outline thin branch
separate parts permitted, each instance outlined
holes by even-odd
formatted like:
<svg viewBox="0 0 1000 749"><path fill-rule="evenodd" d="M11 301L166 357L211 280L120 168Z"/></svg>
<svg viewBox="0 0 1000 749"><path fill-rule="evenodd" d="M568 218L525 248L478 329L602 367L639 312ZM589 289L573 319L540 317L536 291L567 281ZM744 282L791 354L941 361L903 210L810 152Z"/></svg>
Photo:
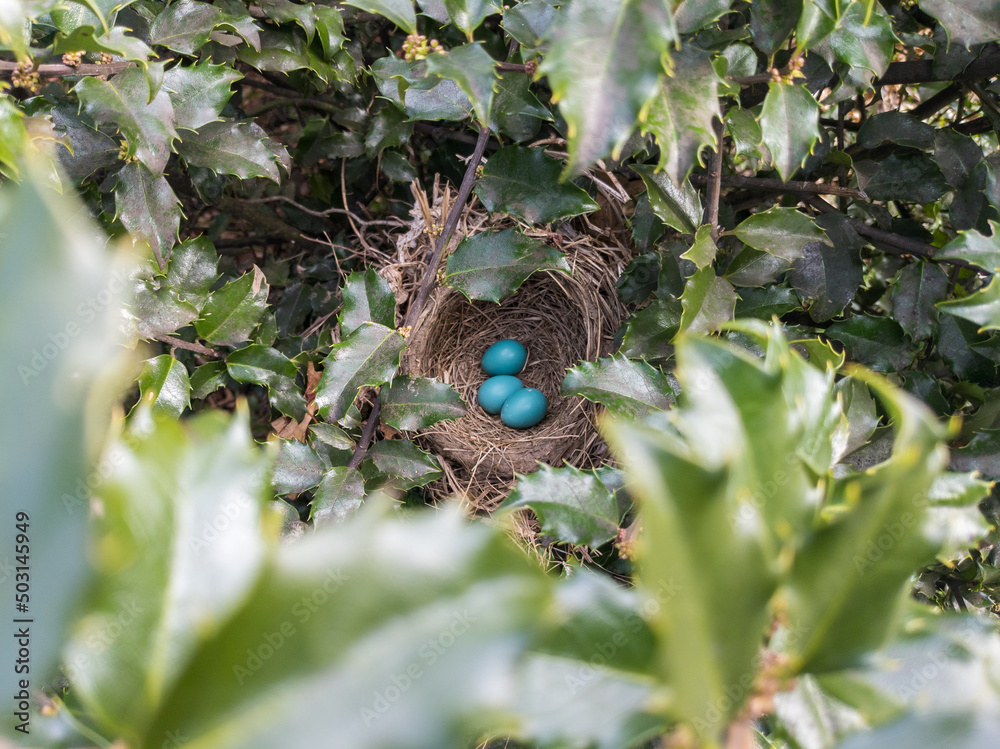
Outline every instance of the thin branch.
<svg viewBox="0 0 1000 749"><path fill-rule="evenodd" d="M400 226L401 221L383 220L365 220L345 208L331 208L321 211L310 209L290 198L281 195L268 197L244 199L246 203L259 203L284 202L309 215L322 218L334 214L345 215L350 217L363 226L391 226L396 227Z"/></svg>
<svg viewBox="0 0 1000 749"><path fill-rule="evenodd" d="M375 430L379 421L381 406L380 394L376 394L375 399L364 427L358 444L347 466L348 469L356 469L361 463L366 455L368 447L373 439Z"/></svg>
<svg viewBox="0 0 1000 749"><path fill-rule="evenodd" d="M932 245L914 239L889 232L868 225L861 221L849 217L845 217L848 222L858 234L880 243L882 250L891 254L900 255L912 255L941 264L945 264L967 268L979 271L976 267L966 261L955 258L936 258L935 254L938 248ZM817 197L809 200L809 204L821 213L840 213L822 199Z"/></svg>
<svg viewBox="0 0 1000 749"><path fill-rule="evenodd" d="M112 75L135 65L135 63L127 61L114 61L106 64L81 64L77 66L72 66L61 64L43 64L34 69L41 77L53 78L60 77L85 76ZM0 77L8 76L19 70L19 62L0 61Z"/></svg>
<svg viewBox="0 0 1000 749"><path fill-rule="evenodd" d="M707 182L708 187L707 200L704 216L704 222L710 226L710 232L713 242L717 242L720 234L719 219L719 206L721 194L722 178L722 168L724 141L723 122L717 118L713 123L717 144L711 160Z"/></svg>
<svg viewBox="0 0 1000 749"><path fill-rule="evenodd" d="M474 185L477 169L484 153L490 132L488 127L483 126L480 131L474 153L468 163L467 168L453 206L431 256L415 301L409 308L406 321L407 325L414 326L435 282L438 267L444 250L449 242Z"/></svg>
<svg viewBox="0 0 1000 749"><path fill-rule="evenodd" d="M215 350L206 346L167 335L160 335L152 337L155 340L167 344L173 348L178 348L187 350L215 358L222 358L222 354Z"/></svg>
<svg viewBox="0 0 1000 749"><path fill-rule="evenodd" d="M736 188L821 195L826 194L866 200L868 195L857 189L828 184L802 181L783 181L776 179L731 175L721 177L720 181L722 186ZM701 187L710 184L709 177L702 175L691 175L691 182Z"/></svg>

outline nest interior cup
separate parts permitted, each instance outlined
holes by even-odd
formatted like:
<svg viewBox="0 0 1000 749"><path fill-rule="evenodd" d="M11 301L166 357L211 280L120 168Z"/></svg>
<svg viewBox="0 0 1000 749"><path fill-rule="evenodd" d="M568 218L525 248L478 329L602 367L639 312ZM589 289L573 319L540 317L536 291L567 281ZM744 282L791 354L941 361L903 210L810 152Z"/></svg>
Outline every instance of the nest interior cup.
<svg viewBox="0 0 1000 749"><path fill-rule="evenodd" d="M505 483L517 473L534 472L538 461L557 466L597 435L593 425L594 406L581 398L562 398L560 388L567 366L608 353L610 346L609 326L598 298L600 288L590 280L554 272L540 272L528 279L518 292L499 303L471 301L453 289L439 288L413 333L408 351L408 368L415 373L436 378L453 386L467 403L468 415L454 422L441 422L419 436L432 450L478 474L487 474ZM481 367L482 353L497 340L510 337L523 343L529 352L527 364L519 376L526 387L539 389L549 402L548 414L539 424L526 430L511 429L476 405L476 392L488 376Z"/></svg>

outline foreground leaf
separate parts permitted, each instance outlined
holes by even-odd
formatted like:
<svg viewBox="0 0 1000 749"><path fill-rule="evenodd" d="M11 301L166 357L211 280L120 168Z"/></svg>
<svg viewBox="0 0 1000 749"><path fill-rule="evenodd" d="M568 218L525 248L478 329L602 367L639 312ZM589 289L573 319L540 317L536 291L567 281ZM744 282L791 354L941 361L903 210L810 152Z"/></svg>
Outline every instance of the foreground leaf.
<svg viewBox="0 0 1000 749"><path fill-rule="evenodd" d="M639 421L652 412L665 410L671 406L674 400L674 392L666 376L658 369L643 361L637 361L622 357L601 358L596 362L583 362L568 370L561 387L561 395L566 396L581 396L592 402L605 406L611 415L618 418L626 418Z"/></svg>
<svg viewBox="0 0 1000 749"><path fill-rule="evenodd" d="M596 160L620 149L631 132L641 109L654 93L662 71L661 57L669 53L669 44L677 38L672 17L661 0L576 0L562 7L553 24L551 47L540 68L550 81L554 97L566 122L570 156L566 169L566 175L577 175Z"/></svg>
<svg viewBox="0 0 1000 749"><path fill-rule="evenodd" d="M514 293L529 276L540 270L558 270L570 274L570 268L564 255L555 249L514 229L508 229L500 232L489 231L464 239L448 258L445 279L447 285L460 291L469 299L481 299L496 302Z"/></svg>
<svg viewBox="0 0 1000 749"><path fill-rule="evenodd" d="M347 412L361 388L366 385L376 386L391 380L398 366L400 356L405 347L404 339L393 330L376 323L365 322L339 344L334 345L324 362L324 369L316 391L316 402L322 415L332 421L339 421Z"/></svg>
<svg viewBox="0 0 1000 749"><path fill-rule="evenodd" d="M394 379L391 386L383 390L381 418L392 427L401 431L418 431L441 421L458 419L466 415L466 407L458 393L450 386L431 378L404 376Z"/></svg>
<svg viewBox="0 0 1000 749"><path fill-rule="evenodd" d="M543 533L563 542L594 547L603 545L617 537L621 515L615 493L607 488L593 472L580 470L572 466L555 469L539 463L539 471L519 478L516 486L499 509L507 511L529 508L536 514Z"/></svg>

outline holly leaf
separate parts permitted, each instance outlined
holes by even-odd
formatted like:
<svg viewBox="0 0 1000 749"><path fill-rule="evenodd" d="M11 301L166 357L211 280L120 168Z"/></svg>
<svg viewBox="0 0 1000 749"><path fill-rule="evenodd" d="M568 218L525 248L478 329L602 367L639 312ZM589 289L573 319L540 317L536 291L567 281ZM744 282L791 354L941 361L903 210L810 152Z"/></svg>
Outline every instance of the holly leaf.
<svg viewBox="0 0 1000 749"><path fill-rule="evenodd" d="M129 36L124 27L114 26L105 33L97 34L93 26L81 25L68 34L58 32L55 36L52 47L53 54L82 51L91 52L100 52L116 55L123 59L137 62L141 67L145 67L152 52L149 46L136 36Z"/></svg>
<svg viewBox="0 0 1000 749"><path fill-rule="evenodd" d="M380 440L368 451L362 465L362 470L367 480L382 479L391 486L404 491L409 489L423 486L441 477L442 473L436 458L418 447L411 441L403 439Z"/></svg>
<svg viewBox="0 0 1000 749"><path fill-rule="evenodd" d="M890 297L892 304L893 317L914 341L926 340L930 338L936 325L939 313L935 304L947 296L950 285L948 277L937 265L924 261L917 261L903 268L891 285Z"/></svg>
<svg viewBox="0 0 1000 749"><path fill-rule="evenodd" d="M846 320L834 323L826 329L826 336L844 344L849 359L863 364L876 371L886 373L906 370L912 363L915 355L912 344L908 341L902 328L895 320L885 317L873 317L862 315L854 315Z"/></svg>
<svg viewBox="0 0 1000 749"><path fill-rule="evenodd" d="M740 288L738 292L739 298L736 304L734 315L735 319L747 317L769 321L774 316L780 317L800 306L799 300L794 291L788 287L772 285L764 288Z"/></svg>
<svg viewBox="0 0 1000 749"><path fill-rule="evenodd" d="M348 275L341 292L342 300L341 310L338 319L340 326L341 336L345 337L361 326L364 322L373 322L389 328L395 328L395 297L388 284L372 267L362 272L355 272Z"/></svg>
<svg viewBox="0 0 1000 749"><path fill-rule="evenodd" d="M556 8L557 0L525 0L504 10L502 25L505 31L522 46L529 50L539 47L547 36L551 25L558 12Z"/></svg>
<svg viewBox="0 0 1000 749"><path fill-rule="evenodd" d="M656 299L644 308L632 315L627 322L620 352L626 356L647 359L664 359L672 353L671 342L679 331L683 309L679 299Z"/></svg>
<svg viewBox="0 0 1000 749"><path fill-rule="evenodd" d="M924 153L891 153L879 162L864 160L855 163L860 185L870 199L877 200L901 200L919 203L929 203L935 201L951 189L941 169L930 156Z"/></svg>
<svg viewBox="0 0 1000 749"><path fill-rule="evenodd" d="M226 365L230 376L239 383L252 383L272 388L284 389L293 384L297 373L296 365L280 352L273 348L259 344L252 344L229 354L226 358Z"/></svg>
<svg viewBox="0 0 1000 749"><path fill-rule="evenodd" d="M421 62L408 63L393 56L389 55L375 61L371 67L372 74L381 94L405 111L410 120L464 120L468 115L473 105L461 90L456 82L450 79L422 75L427 63Z"/></svg>
<svg viewBox="0 0 1000 749"><path fill-rule="evenodd" d="M834 58L856 74L863 69L870 72L865 77L866 82L885 73L891 60L897 38L892 28L891 20L875 2L872 13L873 4L869 2L867 10L864 3L856 2L848 5L840 17L836 29L815 48L832 66Z"/></svg>
<svg viewBox="0 0 1000 749"><path fill-rule="evenodd" d="M202 311L200 319L195 322L195 329L199 336L214 344L233 346L249 339L250 334L259 323L261 314L266 306L269 288L263 273L255 264L253 270L234 280L212 293Z"/></svg>
<svg viewBox="0 0 1000 749"><path fill-rule="evenodd" d="M631 165L631 167L641 178L646 187L649 201L654 213L666 224L680 232L693 234L702 220L703 210L699 194L687 179L679 187L663 172L656 172L650 165Z"/></svg>
<svg viewBox="0 0 1000 749"><path fill-rule="evenodd" d="M279 447L271 482L275 492L282 495L289 494L298 494L317 486L324 475L326 468L321 458L309 445L296 440L278 439Z"/></svg>
<svg viewBox="0 0 1000 749"><path fill-rule="evenodd" d="M150 28L151 44L164 46L174 51L191 56L209 42L213 31L218 28L233 32L241 37L252 47L259 50L261 46L258 28L245 8L240 8L241 15L230 14L211 4L194 0L180 0L169 5L157 15Z"/></svg>
<svg viewBox="0 0 1000 749"><path fill-rule="evenodd" d="M1000 223L989 221L992 232L992 236L985 236L976 230L960 231L956 237L935 253L935 258L961 259L992 273L1000 272Z"/></svg>
<svg viewBox="0 0 1000 749"><path fill-rule="evenodd" d="M219 389L228 385L226 363L219 361L211 361L194 369L190 376L191 398L202 399Z"/></svg>
<svg viewBox="0 0 1000 749"><path fill-rule="evenodd" d="M558 541L596 548L614 539L618 534L621 515L615 493L609 490L593 471L582 471L570 465L562 468L555 468L539 463L539 470L531 474L518 477L517 484L498 509L504 513L529 508L535 513L543 534L550 535Z"/></svg>
<svg viewBox="0 0 1000 749"><path fill-rule="evenodd" d="M865 149L874 149L883 144L888 143L925 150L934 148L936 131L934 127L909 114L893 110L872 115L865 120L857 134L857 144Z"/></svg>
<svg viewBox="0 0 1000 749"><path fill-rule="evenodd" d="M113 126L125 137L128 157L135 156L154 174L160 174L166 165L171 151L171 143L177 137L173 107L168 94L162 90L150 101L148 84L142 71L137 68L127 68L106 81L90 76L82 78L74 88L83 111L96 122Z"/></svg>
<svg viewBox="0 0 1000 749"><path fill-rule="evenodd" d="M637 361L621 356L614 356L593 362L584 361L569 369L561 385L561 396L581 396L590 401L604 406L612 416L640 421L650 413L668 409L674 402L675 394L665 374L660 370L643 361Z"/></svg>
<svg viewBox="0 0 1000 749"><path fill-rule="evenodd" d="M989 285L963 298L941 302L937 304L939 309L950 314L975 322L980 326L980 331L1000 329L1000 275L995 275Z"/></svg>
<svg viewBox="0 0 1000 749"><path fill-rule="evenodd" d="M477 117L483 126L488 126L491 121L491 113L497 77L495 62L479 42L459 46L443 54L432 54L427 59L427 72L454 81L471 102Z"/></svg>
<svg viewBox="0 0 1000 749"><path fill-rule="evenodd" d="M487 16L502 12L494 0L443 0L445 6L453 24L464 32L470 38L474 30L479 27Z"/></svg>
<svg viewBox="0 0 1000 749"><path fill-rule="evenodd" d="M163 175L153 175L143 163L129 163L116 173L117 185L115 193L116 216L135 239L147 242L159 257L165 257L177 240L181 215L179 200Z"/></svg>
<svg viewBox="0 0 1000 749"><path fill-rule="evenodd" d="M260 126L253 122L237 122L232 119L219 122L212 122L185 136L178 146L178 153L190 165L208 168L220 174L231 174L243 179L263 177L279 183L280 174L274 153L265 143L269 138Z"/></svg>
<svg viewBox="0 0 1000 749"><path fill-rule="evenodd" d="M750 21L750 30L754 43L768 56L773 55L796 27L803 5L802 0L757 0L753 6Z"/></svg>
<svg viewBox="0 0 1000 749"><path fill-rule="evenodd" d="M400 356L405 347L405 342L399 334L388 327L371 322L364 322L340 343L334 345L324 361L324 370L317 387L315 400L323 417L333 421L343 419L362 386L377 386L391 380L399 364Z"/></svg>
<svg viewBox="0 0 1000 749"><path fill-rule="evenodd" d="M447 285L460 291L470 300L481 299L496 302L514 293L529 276L540 270L558 270L570 275L570 268L564 255L557 250L514 229L508 229L500 232L489 231L464 239L448 258L445 279Z"/></svg>
<svg viewBox="0 0 1000 749"><path fill-rule="evenodd" d="M682 186L696 163L703 165L700 153L705 146L716 147L714 120L722 117L719 102L718 90L720 81L709 54L692 45L684 45L680 51L674 54L671 74L662 78L660 87L644 110L641 127L643 133L653 133L660 150L658 169L663 170L675 185Z"/></svg>
<svg viewBox="0 0 1000 749"><path fill-rule="evenodd" d="M404 376L393 379L391 386L384 388L381 395L382 403L381 419L399 431L418 431L441 421L458 419L466 415L466 407L458 393L449 385L431 378Z"/></svg>
<svg viewBox="0 0 1000 749"><path fill-rule="evenodd" d="M268 27L261 32L259 46L241 46L237 48L237 58L259 70L289 73L299 70L308 70L324 83L335 75L335 69L321 57L318 51L306 42L304 35L288 28Z"/></svg>
<svg viewBox="0 0 1000 749"><path fill-rule="evenodd" d="M610 152L616 156L632 131L641 109L656 91L662 71L662 57L670 55L669 46L678 39L672 17L662 0L574 0L572 4L562 6L553 23L550 48L540 67L540 72L547 75L556 101L567 124L567 137L570 154L566 169L566 176L579 175L586 167Z"/></svg>
<svg viewBox="0 0 1000 749"><path fill-rule="evenodd" d="M816 218L817 225L826 232L833 244L823 241L811 241L802 246L802 256L795 260L788 277L791 284L806 305L810 316L814 321L822 322L839 315L853 299L863 280L863 268L860 251L865 244L844 217L838 214L826 214Z"/></svg>
<svg viewBox="0 0 1000 749"><path fill-rule="evenodd" d="M359 471L348 467L339 466L331 469L325 474L321 483L314 493L310 508L310 518L317 529L327 524L344 522L355 516L363 503L365 495L364 479Z"/></svg>
<svg viewBox="0 0 1000 749"><path fill-rule="evenodd" d="M145 366L138 378L140 394L139 405L148 399L154 413L162 413L177 418L190 404L190 382L186 366L167 353L147 361Z"/></svg>
<svg viewBox="0 0 1000 749"><path fill-rule="evenodd" d="M145 277L139 274L134 283L131 305L139 337L146 339L171 333L195 320L200 313L210 294L210 289L217 277L218 256L211 242L205 236L180 243L171 250L166 273L161 275L157 268L151 266Z"/></svg>
<svg viewBox="0 0 1000 749"><path fill-rule="evenodd" d="M546 155L541 148L536 149L510 146L501 148L489 157L474 191L487 210L516 216L531 224L544 224L598 210L598 206L583 189L569 182L560 183L561 163Z"/></svg>
<svg viewBox="0 0 1000 749"><path fill-rule="evenodd" d="M831 244L826 232L810 217L793 208L775 207L751 216L739 224L732 232L747 245L787 261L793 261L803 256L804 247L811 242L822 242Z"/></svg>
<svg viewBox="0 0 1000 749"><path fill-rule="evenodd" d="M683 312L681 318L679 330L695 333L708 333L717 331L722 324L733 319L737 295L731 283L725 279L716 276L714 269L709 265L695 272L686 282L684 290L680 300Z"/></svg>
<svg viewBox="0 0 1000 749"><path fill-rule="evenodd" d="M773 165L783 180L789 180L811 152L820 135L819 126L819 104L805 86L780 82L770 82L760 117L760 122L763 142L770 152Z"/></svg>
<svg viewBox="0 0 1000 749"><path fill-rule="evenodd" d="M994 41L1000 37L1000 8L994 0L921 0L920 7L939 21L946 31L948 38L968 48L976 44Z"/></svg>
<svg viewBox="0 0 1000 749"><path fill-rule="evenodd" d="M718 249L711 237L711 228L707 225L702 225L696 232L694 241L689 249L683 253L680 257L691 261L699 270L709 266L714 262Z"/></svg>
<svg viewBox="0 0 1000 749"><path fill-rule="evenodd" d="M162 87L169 95L175 115L175 127L194 130L220 119L221 111L233 94L231 86L236 81L241 79L242 75L227 65L215 65L207 61L187 66L177 65L164 73Z"/></svg>
<svg viewBox="0 0 1000 749"><path fill-rule="evenodd" d="M355 7L362 10L382 15L410 34L417 33L416 18L413 0L344 0L343 4Z"/></svg>
<svg viewBox="0 0 1000 749"><path fill-rule="evenodd" d="M530 90L530 77L517 72L501 73L497 82L492 115L491 129L509 137L517 143L533 137L538 131L541 121L552 121L552 115Z"/></svg>

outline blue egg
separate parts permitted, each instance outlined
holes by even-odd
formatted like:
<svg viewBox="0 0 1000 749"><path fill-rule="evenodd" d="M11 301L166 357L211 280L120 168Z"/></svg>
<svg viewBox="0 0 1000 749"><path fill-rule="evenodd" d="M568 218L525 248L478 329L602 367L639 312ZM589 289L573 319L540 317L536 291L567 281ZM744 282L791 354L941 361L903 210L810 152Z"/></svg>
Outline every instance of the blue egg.
<svg viewBox="0 0 1000 749"><path fill-rule="evenodd" d="M488 375L515 375L521 372L525 366L527 359L527 352L524 346L516 340L510 339L504 339L497 342L488 348L482 358L482 367Z"/></svg>
<svg viewBox="0 0 1000 749"><path fill-rule="evenodd" d="M522 388L511 394L503 404L501 411L501 419L506 426L517 429L525 429L536 425L545 417L547 410L547 401L544 395L539 390L532 388Z"/></svg>
<svg viewBox="0 0 1000 749"><path fill-rule="evenodd" d="M501 412L502 407L511 394L523 388L523 384L519 378L507 375L492 376L480 386L477 396L477 400L481 408L488 413L495 415Z"/></svg>

